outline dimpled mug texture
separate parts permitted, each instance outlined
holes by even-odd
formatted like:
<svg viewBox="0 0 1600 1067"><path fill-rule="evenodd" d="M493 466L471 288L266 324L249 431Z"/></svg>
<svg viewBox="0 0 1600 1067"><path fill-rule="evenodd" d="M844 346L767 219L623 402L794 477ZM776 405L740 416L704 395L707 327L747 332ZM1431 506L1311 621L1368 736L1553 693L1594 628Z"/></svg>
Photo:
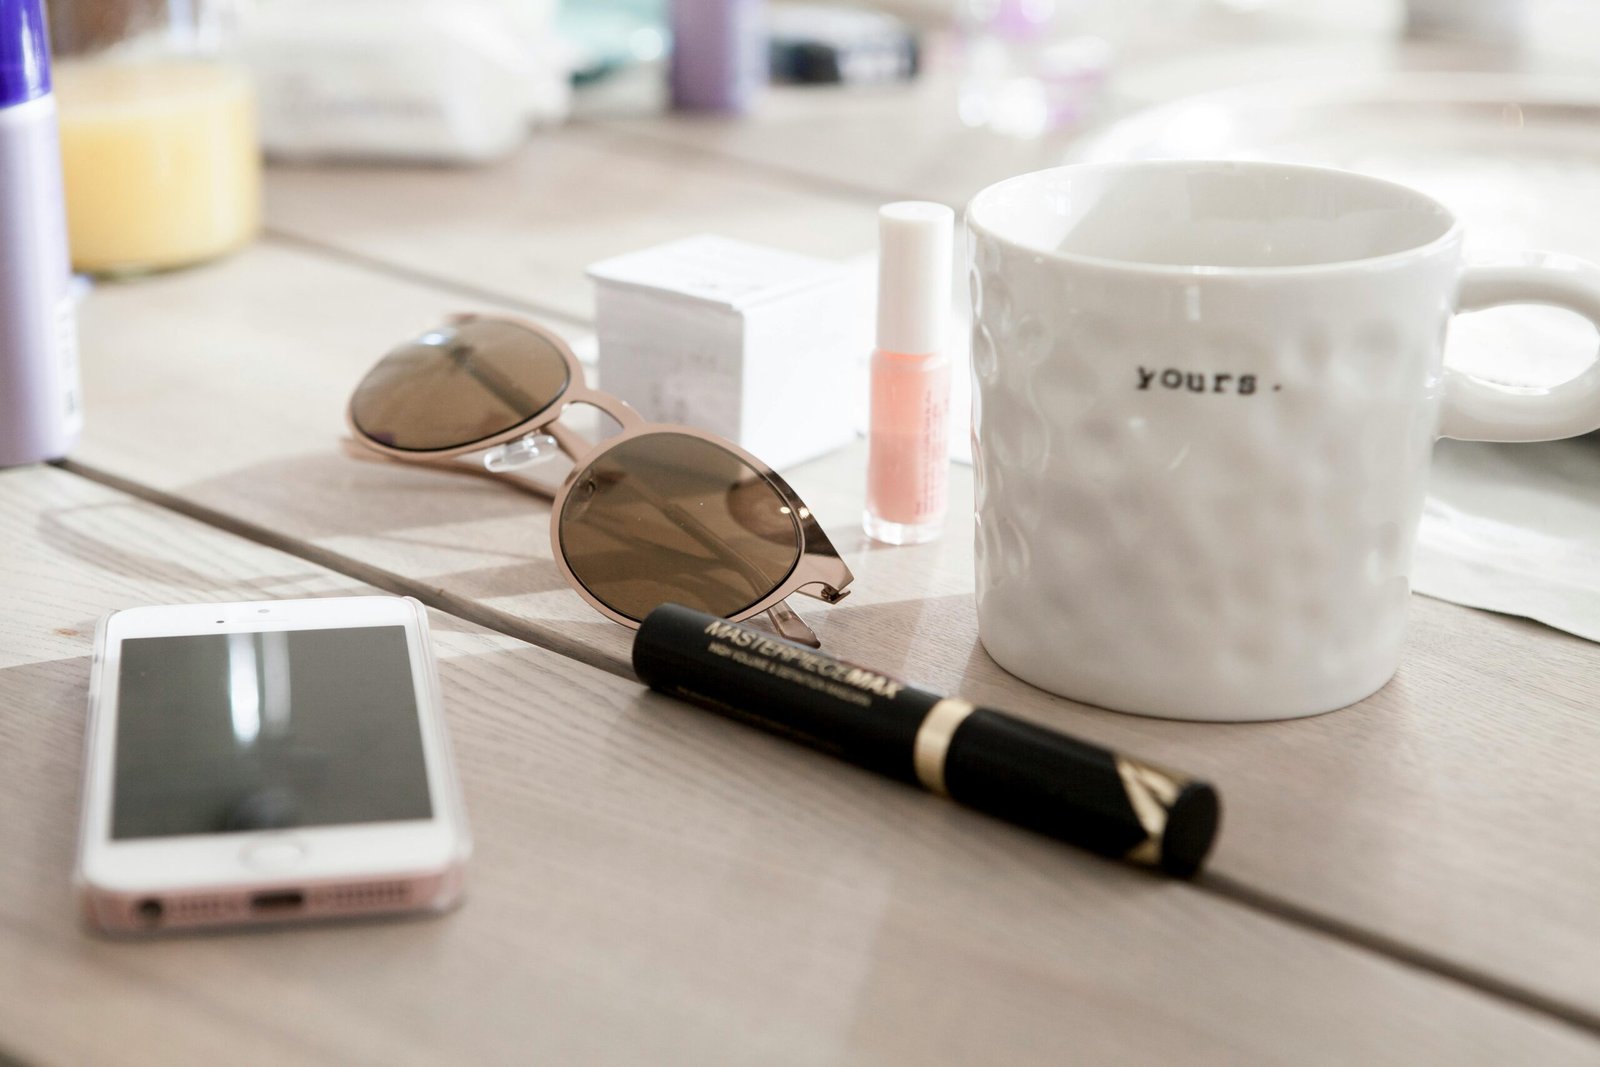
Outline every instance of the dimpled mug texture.
<svg viewBox="0 0 1600 1067"><path fill-rule="evenodd" d="M1085 702L1136 713L1207 720L1275 719L1318 713L1353 703L1384 685L1397 668L1409 591L1408 572L1439 415L1442 341L1458 282L1459 236L1447 226L1415 252L1329 266L1288 262L1284 269L1198 272L1049 254L989 229L969 208L972 289L978 618L982 644L1002 667L1037 686Z"/></svg>

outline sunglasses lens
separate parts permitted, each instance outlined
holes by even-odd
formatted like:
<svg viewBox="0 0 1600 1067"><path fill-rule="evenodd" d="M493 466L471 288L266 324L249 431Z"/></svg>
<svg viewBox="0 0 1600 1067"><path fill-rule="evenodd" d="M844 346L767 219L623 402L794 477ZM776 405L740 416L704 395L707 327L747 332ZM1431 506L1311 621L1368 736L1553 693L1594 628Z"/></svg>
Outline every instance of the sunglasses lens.
<svg viewBox="0 0 1600 1067"><path fill-rule="evenodd" d="M483 319L443 326L394 349L371 370L357 388L351 403L352 418L360 434L397 449L425 451L462 447L511 429L549 407L568 388L568 365L556 345L537 332L511 322Z"/></svg>
<svg viewBox="0 0 1600 1067"><path fill-rule="evenodd" d="M563 504L558 526L561 549L570 570L589 594L617 613L637 621L662 603L679 603L721 616L737 615L779 588L801 557L800 521L788 502L762 473L723 446L685 434L661 431L630 439L607 450L579 473Z"/></svg>

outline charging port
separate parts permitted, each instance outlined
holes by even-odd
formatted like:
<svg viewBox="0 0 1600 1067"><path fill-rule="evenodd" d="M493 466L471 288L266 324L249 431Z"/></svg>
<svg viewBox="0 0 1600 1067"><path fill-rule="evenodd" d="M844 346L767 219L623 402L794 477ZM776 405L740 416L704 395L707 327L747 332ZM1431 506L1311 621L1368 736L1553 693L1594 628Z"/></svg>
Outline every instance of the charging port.
<svg viewBox="0 0 1600 1067"><path fill-rule="evenodd" d="M295 890L286 890L260 893L253 895L250 902L251 910L255 912L282 912L300 909L305 904L305 895L303 891Z"/></svg>
<svg viewBox="0 0 1600 1067"><path fill-rule="evenodd" d="M162 901L156 898L148 898L139 902L135 910L140 919L148 924L153 925L159 922L163 915L164 909Z"/></svg>

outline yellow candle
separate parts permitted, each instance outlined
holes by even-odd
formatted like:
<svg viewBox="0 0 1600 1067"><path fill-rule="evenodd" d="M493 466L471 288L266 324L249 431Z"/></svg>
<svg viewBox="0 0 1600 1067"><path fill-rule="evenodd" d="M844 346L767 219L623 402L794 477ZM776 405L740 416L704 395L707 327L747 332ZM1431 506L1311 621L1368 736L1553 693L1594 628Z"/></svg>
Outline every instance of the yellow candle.
<svg viewBox="0 0 1600 1067"><path fill-rule="evenodd" d="M229 252L249 241L259 229L261 164L255 129L253 93L244 71L224 64L190 61L128 62L68 62L60 64L55 73L71 252L74 268L88 272L113 273L164 269L201 261Z"/></svg>

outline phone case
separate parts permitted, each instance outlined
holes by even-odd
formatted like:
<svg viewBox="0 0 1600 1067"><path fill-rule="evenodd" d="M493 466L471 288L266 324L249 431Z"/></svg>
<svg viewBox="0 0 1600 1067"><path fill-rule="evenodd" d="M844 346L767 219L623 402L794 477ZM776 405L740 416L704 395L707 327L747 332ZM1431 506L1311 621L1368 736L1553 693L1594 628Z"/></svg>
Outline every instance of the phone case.
<svg viewBox="0 0 1600 1067"><path fill-rule="evenodd" d="M219 927L272 925L322 920L449 911L461 902L471 842L450 733L444 719L442 692L425 605L411 597L405 597L418 621L418 631L427 661L423 675L433 709L432 726L441 762L440 776L456 847L450 860L439 869L319 880L288 877L243 878L237 884L186 888L182 884L133 894L93 884L86 873L92 778L95 762L109 625L118 612L109 612L97 622L90 674L84 748L84 780L73 886L83 923L92 930L114 936L156 935Z"/></svg>

